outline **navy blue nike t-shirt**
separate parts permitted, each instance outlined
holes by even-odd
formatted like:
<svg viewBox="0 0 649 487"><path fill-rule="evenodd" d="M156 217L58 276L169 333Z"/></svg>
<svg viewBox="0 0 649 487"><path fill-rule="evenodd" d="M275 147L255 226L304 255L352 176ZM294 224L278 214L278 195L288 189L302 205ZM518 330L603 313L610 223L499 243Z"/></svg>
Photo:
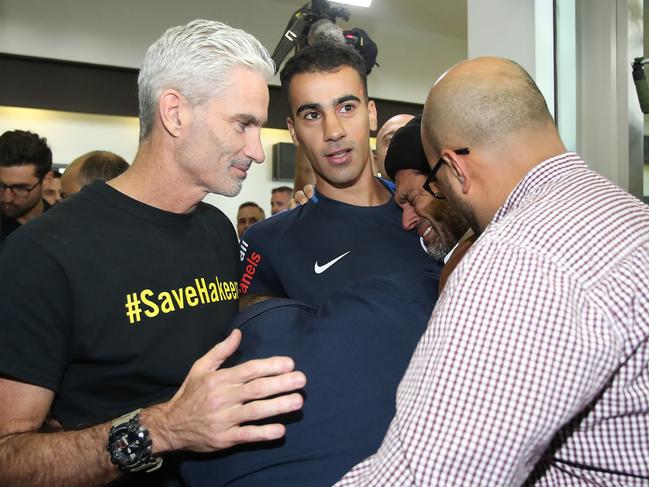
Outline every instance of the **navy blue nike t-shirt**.
<svg viewBox="0 0 649 487"><path fill-rule="evenodd" d="M420 238L415 231L404 231L402 227L402 211L392 199L383 205L371 207L354 206L325 197L317 192L307 204L275 215L250 227L240 241L241 276L240 281L240 295L265 294L294 299L315 307L332 293L367 276L409 273L431 272L439 275L443 263L434 261L427 255ZM380 180L392 193L394 187L390 182Z"/></svg>

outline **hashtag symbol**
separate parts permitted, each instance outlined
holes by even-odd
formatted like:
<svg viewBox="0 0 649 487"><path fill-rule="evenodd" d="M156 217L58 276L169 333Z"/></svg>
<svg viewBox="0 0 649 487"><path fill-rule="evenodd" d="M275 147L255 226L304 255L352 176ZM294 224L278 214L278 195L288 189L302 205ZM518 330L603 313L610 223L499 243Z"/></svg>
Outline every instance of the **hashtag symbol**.
<svg viewBox="0 0 649 487"><path fill-rule="evenodd" d="M125 306L127 310L126 315L128 317L131 324L141 321L141 309L140 304L141 302L138 297L137 293L132 293L127 295L127 301Z"/></svg>

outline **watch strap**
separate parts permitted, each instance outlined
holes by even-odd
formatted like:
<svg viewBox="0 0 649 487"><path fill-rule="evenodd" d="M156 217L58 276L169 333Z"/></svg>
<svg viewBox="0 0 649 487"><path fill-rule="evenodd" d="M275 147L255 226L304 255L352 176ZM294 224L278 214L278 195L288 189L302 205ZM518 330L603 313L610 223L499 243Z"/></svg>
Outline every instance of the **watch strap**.
<svg viewBox="0 0 649 487"><path fill-rule="evenodd" d="M119 417L112 420L111 421L111 428L113 427L129 421L141 412L143 410L140 408L125 414Z"/></svg>

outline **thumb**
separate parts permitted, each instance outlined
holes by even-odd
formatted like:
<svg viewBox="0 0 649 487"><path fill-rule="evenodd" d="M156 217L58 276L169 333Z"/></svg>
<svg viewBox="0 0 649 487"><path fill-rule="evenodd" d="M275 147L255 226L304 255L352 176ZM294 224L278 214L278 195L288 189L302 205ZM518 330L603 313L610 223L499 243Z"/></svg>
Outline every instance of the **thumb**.
<svg viewBox="0 0 649 487"><path fill-rule="evenodd" d="M303 190L307 198L310 199L313 197L314 193L314 185L310 184L306 184Z"/></svg>
<svg viewBox="0 0 649 487"><path fill-rule="evenodd" d="M226 339L220 342L199 359L201 369L207 371L212 371L218 369L224 361L234 353L240 345L242 334L239 329L234 329Z"/></svg>

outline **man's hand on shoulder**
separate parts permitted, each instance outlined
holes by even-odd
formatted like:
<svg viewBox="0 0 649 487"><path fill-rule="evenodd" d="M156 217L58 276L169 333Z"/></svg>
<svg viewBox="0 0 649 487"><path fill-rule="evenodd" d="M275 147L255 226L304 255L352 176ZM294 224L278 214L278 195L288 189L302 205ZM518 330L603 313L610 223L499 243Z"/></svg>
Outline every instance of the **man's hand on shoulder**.
<svg viewBox="0 0 649 487"><path fill-rule="evenodd" d="M295 192L292 198L289 203L290 208L292 209L298 206L306 204L313 196L314 192L314 186L310 184L306 184L303 189Z"/></svg>
<svg viewBox="0 0 649 487"><path fill-rule="evenodd" d="M298 392L290 393L306 385L306 377L301 372L293 371L294 363L289 357L273 357L261 360L253 360L228 369L218 369L221 365L239 346L242 332L235 330L227 339L217 345L205 355L196 361L178 392L169 402L146 409L140 414L142 422L150 431L153 441L154 453L177 450L187 450L203 452L220 450L237 444L278 439L285 435L285 427L281 424L255 425L241 425L246 423L287 413L300 409L304 399Z"/></svg>

